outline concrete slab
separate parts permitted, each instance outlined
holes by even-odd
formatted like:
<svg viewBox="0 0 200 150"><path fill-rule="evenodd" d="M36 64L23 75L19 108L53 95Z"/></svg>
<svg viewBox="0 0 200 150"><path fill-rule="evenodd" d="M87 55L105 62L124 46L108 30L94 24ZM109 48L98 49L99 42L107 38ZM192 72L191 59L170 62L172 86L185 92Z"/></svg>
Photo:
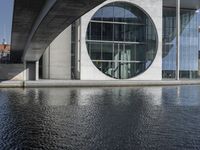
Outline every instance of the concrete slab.
<svg viewBox="0 0 200 150"><path fill-rule="evenodd" d="M75 80L40 80L38 81L1 81L0 84L0 88L46 88L67 87L110 87L128 87L147 86L169 86L188 85L200 85L200 80L187 80L175 81L169 80L171 81L166 80L160 81L132 81L130 82L129 80L117 81L91 81L83 80L85 81Z"/></svg>
<svg viewBox="0 0 200 150"><path fill-rule="evenodd" d="M24 87L24 85L23 81L0 81L0 88L20 88Z"/></svg>
<svg viewBox="0 0 200 150"><path fill-rule="evenodd" d="M86 81L74 80L41 80L39 81L27 81L24 83L24 87L30 88L41 87L116 87L139 86L166 86L185 85L200 85L200 80L194 80L188 81L190 80L174 81L134 81L127 80L119 81L90 81L84 80Z"/></svg>

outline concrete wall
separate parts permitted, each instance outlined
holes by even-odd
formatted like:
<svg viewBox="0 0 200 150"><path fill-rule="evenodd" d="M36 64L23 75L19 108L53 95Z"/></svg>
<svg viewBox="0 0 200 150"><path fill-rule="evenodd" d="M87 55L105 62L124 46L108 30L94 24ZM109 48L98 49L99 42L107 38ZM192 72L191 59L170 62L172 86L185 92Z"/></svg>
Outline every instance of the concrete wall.
<svg viewBox="0 0 200 150"><path fill-rule="evenodd" d="M154 23L158 34L158 47L157 54L153 62L149 68L143 73L135 77L130 79L131 80L161 80L162 78L162 11L163 7L162 0L121 0L119 1L123 1L131 3L141 8L150 16ZM97 69L92 62L88 53L86 45L86 40L85 42L87 29L90 20L97 10L101 8L103 6L109 3L114 2L119 0L108 0L107 1L90 11L81 18L81 40L80 45L81 43L81 47L79 50L81 53L81 80L116 80L112 78L108 76L107 76Z"/></svg>
<svg viewBox="0 0 200 150"><path fill-rule="evenodd" d="M24 78L24 65L22 64L0 64L0 80L23 80Z"/></svg>
<svg viewBox="0 0 200 150"><path fill-rule="evenodd" d="M43 57L42 62L42 78L45 79L50 79L50 73L49 72L50 68L49 64L50 66L50 60L49 62L50 58L49 59L50 56L50 46L46 48L48 49L45 50L45 52L42 57Z"/></svg>
<svg viewBox="0 0 200 150"><path fill-rule="evenodd" d="M26 62L26 76L25 80L36 80L36 62Z"/></svg>
<svg viewBox="0 0 200 150"><path fill-rule="evenodd" d="M71 26L70 26L61 33L48 47L43 55L43 78L46 79L62 79L67 80L71 79Z"/></svg>

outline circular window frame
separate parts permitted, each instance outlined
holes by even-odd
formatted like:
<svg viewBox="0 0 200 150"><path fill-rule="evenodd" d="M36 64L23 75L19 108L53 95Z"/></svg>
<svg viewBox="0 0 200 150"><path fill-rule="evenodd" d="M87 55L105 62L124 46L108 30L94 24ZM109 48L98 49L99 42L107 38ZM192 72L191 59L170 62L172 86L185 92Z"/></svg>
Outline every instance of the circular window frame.
<svg viewBox="0 0 200 150"><path fill-rule="evenodd" d="M96 69L102 74L109 78L117 80L128 80L136 78L141 75L148 71L150 67L151 67L155 60L158 54L159 40L157 28L151 16L141 7L140 6L129 1L120 1L116 0L116 1L109 2L105 4L104 4L95 10L94 13L93 12L90 18L89 16L89 21L87 22L85 34L86 35L84 40L85 40L84 44L85 44L88 57L89 57L92 64L95 68ZM156 45L155 48L155 55L151 62L147 68L141 72L140 72L134 76L130 77L131 78L122 79L113 77L106 74L97 68L97 67L93 62L89 53L89 51L87 45L87 33L89 25L93 17L99 10L107 5L109 5L113 3L119 3L117 2L121 3L125 3L133 6L140 10L143 14L144 13L151 23L154 29L155 35L155 42L156 40L155 45Z"/></svg>

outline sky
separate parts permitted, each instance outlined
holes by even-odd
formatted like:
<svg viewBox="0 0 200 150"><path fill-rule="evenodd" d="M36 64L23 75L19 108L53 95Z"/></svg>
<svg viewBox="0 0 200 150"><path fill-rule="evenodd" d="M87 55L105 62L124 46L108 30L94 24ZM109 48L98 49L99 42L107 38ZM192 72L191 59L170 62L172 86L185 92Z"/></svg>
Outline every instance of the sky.
<svg viewBox="0 0 200 150"><path fill-rule="evenodd" d="M10 44L11 38L11 33L12 23L13 7L13 1L15 0L0 0L0 43L2 43L4 37L6 40L6 42Z"/></svg>

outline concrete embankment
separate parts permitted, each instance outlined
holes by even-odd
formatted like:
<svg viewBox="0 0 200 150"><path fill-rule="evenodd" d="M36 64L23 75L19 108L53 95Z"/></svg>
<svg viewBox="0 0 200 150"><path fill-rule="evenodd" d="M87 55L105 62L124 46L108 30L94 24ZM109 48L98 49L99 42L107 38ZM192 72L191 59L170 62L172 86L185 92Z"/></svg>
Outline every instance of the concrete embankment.
<svg viewBox="0 0 200 150"><path fill-rule="evenodd" d="M0 81L0 88L20 88L24 87L24 82L22 81Z"/></svg>
<svg viewBox="0 0 200 150"><path fill-rule="evenodd" d="M131 81L127 80L115 81L117 80L109 81L89 81L71 80L39 80L37 81L4 81L0 82L0 88L31 88L50 87L118 87L145 86L167 86L186 85L200 85L200 80L191 80L171 81L166 80L158 81Z"/></svg>

